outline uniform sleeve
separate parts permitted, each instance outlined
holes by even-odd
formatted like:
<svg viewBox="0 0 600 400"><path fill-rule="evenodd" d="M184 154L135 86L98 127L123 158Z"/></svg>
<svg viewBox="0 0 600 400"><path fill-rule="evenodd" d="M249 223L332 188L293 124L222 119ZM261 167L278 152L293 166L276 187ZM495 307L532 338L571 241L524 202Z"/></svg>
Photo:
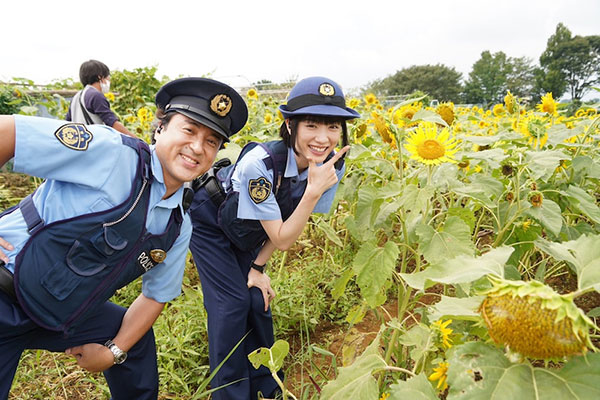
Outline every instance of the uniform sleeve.
<svg viewBox="0 0 600 400"><path fill-rule="evenodd" d="M115 133L114 129L101 125L91 125L87 126L53 119L15 115L16 137L14 167L15 171L39 177L78 184L93 188L101 188L114 170L130 168L132 150L122 144L121 135Z"/></svg>
<svg viewBox="0 0 600 400"><path fill-rule="evenodd" d="M110 104L104 95L96 90L91 89L86 92L85 101L85 105L88 110L93 113L99 116L106 125L112 127L115 122L118 121L118 118L110 108Z"/></svg>
<svg viewBox="0 0 600 400"><path fill-rule="evenodd" d="M170 301L177 297L181 293L181 289L189 244L192 232L192 226L189 214L186 214L181 227L179 236L167 254L167 256L163 262L143 275L142 293L147 297L151 298L160 303L165 303Z"/></svg>
<svg viewBox="0 0 600 400"><path fill-rule="evenodd" d="M282 218L281 213L273 192L274 188L272 171L267 169L262 159L247 156L243 158L236 167L239 187L238 188L239 193L238 218L257 220L277 220Z"/></svg>
<svg viewBox="0 0 600 400"><path fill-rule="evenodd" d="M338 178L338 182L322 194L322 195L315 206L313 210L314 213L327 213L330 211L339 183L344 175L345 173L345 163L341 170L336 170L336 174Z"/></svg>

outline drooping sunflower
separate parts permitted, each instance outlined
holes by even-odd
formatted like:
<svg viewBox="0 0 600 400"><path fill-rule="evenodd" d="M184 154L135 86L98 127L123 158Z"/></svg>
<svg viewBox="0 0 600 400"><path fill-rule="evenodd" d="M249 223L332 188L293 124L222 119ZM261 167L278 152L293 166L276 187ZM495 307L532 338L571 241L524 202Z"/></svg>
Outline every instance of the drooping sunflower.
<svg viewBox="0 0 600 400"><path fill-rule="evenodd" d="M427 378L431 381L438 381L437 388L438 390L443 391L448 387L447 380L447 373L449 365L447 362L439 362L437 368L433 368L433 373Z"/></svg>
<svg viewBox="0 0 600 400"><path fill-rule="evenodd" d="M504 104L495 104L493 108L492 112L494 116L499 117L505 114Z"/></svg>
<svg viewBox="0 0 600 400"><path fill-rule="evenodd" d="M436 321L432 324L432 329L439 334L439 340L441 341L443 346L448 349L452 347L452 338L449 336L453 333L453 329L447 327L453 322L449 319L445 321L440 320Z"/></svg>
<svg viewBox="0 0 600 400"><path fill-rule="evenodd" d="M537 105L537 107L538 111L547 113L551 115L555 115L556 113L557 108L557 104L555 100L553 99L551 91L541 98L541 103Z"/></svg>
<svg viewBox="0 0 600 400"><path fill-rule="evenodd" d="M504 98L504 103L507 111L511 114L515 112L516 108L516 100L513 94L508 89L507 94Z"/></svg>
<svg viewBox="0 0 600 400"><path fill-rule="evenodd" d="M454 105L452 102L447 102L445 103L441 103L436 109L436 111L448 125L452 125L452 122L453 124L455 118Z"/></svg>
<svg viewBox="0 0 600 400"><path fill-rule="evenodd" d="M415 130L407 139L406 150L411 153L411 158L427 165L435 165L447 162L456 162L453 157L458 150L456 147L458 143L454 137L450 133L448 129L444 128L438 133L437 124L428 122L421 122Z"/></svg>
<svg viewBox="0 0 600 400"><path fill-rule="evenodd" d="M385 143L391 144L393 141L393 135L390 129L385 120L382 116L375 112L371 113L372 121L374 125L376 130L380 135Z"/></svg>

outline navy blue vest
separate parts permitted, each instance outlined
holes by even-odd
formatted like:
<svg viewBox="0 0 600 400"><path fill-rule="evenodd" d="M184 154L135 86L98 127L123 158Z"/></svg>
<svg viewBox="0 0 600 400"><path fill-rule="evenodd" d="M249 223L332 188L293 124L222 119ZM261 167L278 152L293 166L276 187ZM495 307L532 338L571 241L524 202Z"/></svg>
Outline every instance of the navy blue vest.
<svg viewBox="0 0 600 400"><path fill-rule="evenodd" d="M172 211L165 233L154 235L146 231L146 219L150 195L150 188L153 178L150 169L151 152L147 144L139 140L122 135L123 143L135 149L139 157L139 163L129 196L123 203L105 211L91 213L47 224L42 221L34 207L30 195L19 204L32 235L15 259L15 289L19 303L28 316L41 327L57 331L72 332L95 308L108 300L115 292L164 260L166 253L172 246L179 234L183 218L178 207Z"/></svg>
<svg viewBox="0 0 600 400"><path fill-rule="evenodd" d="M236 247L244 251L251 251L259 248L268 237L259 220L242 219L237 217L239 198L239 193L232 189L231 177L236 166L245 154L256 146L261 146L269 155L262 160L268 169L273 171L273 191L281 213L283 221L287 220L298 205L300 198L293 200L291 196L291 179L283 177L287 164L288 149L282 140L263 143L249 142L242 150L235 164L219 170L217 176L222 182L226 182L227 197L218 209L218 222L222 230ZM331 158L332 154L327 159Z"/></svg>

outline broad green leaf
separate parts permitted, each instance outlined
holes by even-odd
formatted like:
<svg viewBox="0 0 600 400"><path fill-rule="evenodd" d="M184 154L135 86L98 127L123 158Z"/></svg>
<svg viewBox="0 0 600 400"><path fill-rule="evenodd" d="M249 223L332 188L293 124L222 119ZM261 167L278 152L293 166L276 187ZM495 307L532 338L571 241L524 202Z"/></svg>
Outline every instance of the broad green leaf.
<svg viewBox="0 0 600 400"><path fill-rule="evenodd" d="M551 200L544 198L541 207L530 207L523 212L537 221L548 231L557 238L562 228L562 223L563 221L560 206Z"/></svg>
<svg viewBox="0 0 600 400"><path fill-rule="evenodd" d="M421 359L427 354L434 350L434 340L431 339L432 333L428 327L422 323L419 323L414 325L399 337L398 341L402 344L410 349L411 358L416 361ZM396 329L400 329L398 326Z"/></svg>
<svg viewBox="0 0 600 400"><path fill-rule="evenodd" d="M372 186L366 186L359 189L358 196L358 200L356 210L356 222L360 229L364 229L373 225L372 223L383 201L378 195L378 189Z"/></svg>
<svg viewBox="0 0 600 400"><path fill-rule="evenodd" d="M377 227L384 225L392 225L386 223L389 216L395 213L400 207L400 201L395 200L391 202L383 203L375 219L374 226Z"/></svg>
<svg viewBox="0 0 600 400"><path fill-rule="evenodd" d="M361 322L366 314L368 310L365 303L360 303L362 304L356 305L351 309L346 317L346 322L347 322L352 325L354 325Z"/></svg>
<svg viewBox="0 0 600 400"><path fill-rule="evenodd" d="M462 207L452 207L448 209L447 214L449 216L456 216L460 218L468 225L471 230L473 230L476 222L474 212L470 209Z"/></svg>
<svg viewBox="0 0 600 400"><path fill-rule="evenodd" d="M471 152L467 154L468 158L477 160L481 160L485 162L493 169L500 168L502 161L508 157L508 154L505 154L504 150L499 148L495 148L476 152Z"/></svg>
<svg viewBox="0 0 600 400"><path fill-rule="evenodd" d="M448 125L441 117L440 115L433 111L421 109L415 113L411 120L413 122L423 121L436 123L447 127Z"/></svg>
<svg viewBox="0 0 600 400"><path fill-rule="evenodd" d="M434 188L427 186L423 188L420 188L416 185L413 184L406 186L402 194L398 200L405 211L415 213L424 212L427 206L434 194Z"/></svg>
<svg viewBox="0 0 600 400"><path fill-rule="evenodd" d="M418 375L405 381L400 380L396 383L390 386L388 400L437 400L439 397L424 373Z"/></svg>
<svg viewBox="0 0 600 400"><path fill-rule="evenodd" d="M461 219L455 216L450 216L446 221L441 231L437 232L429 225L422 225L418 226L416 232L420 240L419 250L430 264L435 264L456 256L464 254L472 255L475 250L474 246L471 240L471 231L468 225Z"/></svg>
<svg viewBox="0 0 600 400"><path fill-rule="evenodd" d="M535 367L527 363L513 364L506 358L501 350L480 342L471 342L454 347L447 353L449 356L448 383L450 387L448 396L448 400L491 400L520 399L590 400L600 398L600 380L596 379L600 371L600 354L589 354L584 357L576 357L568 361L562 369L547 369Z"/></svg>
<svg viewBox="0 0 600 400"><path fill-rule="evenodd" d="M595 222L600 224L600 208L596 205L596 201L591 195L581 188L576 186L570 185L566 191L560 191L561 194L568 197L573 205L577 209L587 216Z"/></svg>
<svg viewBox="0 0 600 400"><path fill-rule="evenodd" d="M431 307L429 315L431 321L436 321L443 318L451 317L457 319L469 320L476 321L480 320L480 316L478 310L485 296L475 296L463 298L450 297L442 295L441 300L433 306Z"/></svg>
<svg viewBox="0 0 600 400"><path fill-rule="evenodd" d="M593 178L600 179L600 165L598 162L587 156L578 156L572 160L572 168L578 173L582 173L585 177L589 178Z"/></svg>
<svg viewBox="0 0 600 400"><path fill-rule="evenodd" d="M338 235L328 222L323 219L322 219L318 222L317 226L324 232L328 239L338 246L343 248L343 244Z"/></svg>
<svg viewBox="0 0 600 400"><path fill-rule="evenodd" d="M283 367L283 362L289 351L289 344L283 340L277 340L270 349L264 347L257 349L248 355L248 358L254 367L256 370L261 366L265 366L272 372L278 371Z"/></svg>
<svg viewBox="0 0 600 400"><path fill-rule="evenodd" d="M459 188L454 188L452 189L456 194L473 198L488 207L494 207L495 203L493 199L496 199L501 196L504 190L503 184L494 178L481 175L472 175L472 183Z"/></svg>
<svg viewBox="0 0 600 400"><path fill-rule="evenodd" d="M356 281L360 288L363 296L369 305L374 308L382 304L385 300L385 295L381 292L386 281L390 278L395 267L399 252L397 245L393 242L389 241L382 247L378 247L374 241L368 241L363 244L356 255L353 264L353 269L357 276Z"/></svg>
<svg viewBox="0 0 600 400"><path fill-rule="evenodd" d="M423 271L411 274L405 273L400 274L409 286L419 290L423 290L427 287L428 282L436 282L448 284L466 283L474 281L488 274L494 274L503 278L504 272L504 266L513 251L513 247L504 247L495 248L481 256L475 257L463 255L435 265L431 265Z"/></svg>
<svg viewBox="0 0 600 400"><path fill-rule="evenodd" d="M379 335L376 338L351 366L340 368L338 376L335 380L329 382L323 387L320 399L325 400L372 399L377 399L379 394L377 383L373 375L374 372L385 367L386 363L378 353L378 348L380 344Z"/></svg>
<svg viewBox="0 0 600 400"><path fill-rule="evenodd" d="M391 197L395 197L399 196L402 192L403 188L403 183L399 180L394 181L389 181L383 186L377 189L378 190L377 194L379 198L386 199Z"/></svg>
<svg viewBox="0 0 600 400"><path fill-rule="evenodd" d="M344 270L342 274L334 283L332 291L331 291L333 299L337 300L344 292L347 284L350 279L354 276L354 271L348 268Z"/></svg>
<svg viewBox="0 0 600 400"><path fill-rule="evenodd" d="M551 242L541 238L535 241L535 245L541 250L547 253L556 259L567 262L573 267L577 274L578 278L578 290L584 290L592 288L600 292L600 235L582 235L576 240L559 243L555 242Z"/></svg>
<svg viewBox="0 0 600 400"><path fill-rule="evenodd" d="M344 224L349 231L353 238L361 242L363 242L369 238L373 236L371 230L363 226L359 226L356 221L355 216L350 214L346 216L344 220Z"/></svg>
<svg viewBox="0 0 600 400"><path fill-rule="evenodd" d="M563 159L567 159L571 158L561 151L552 151L547 150L543 151L527 151L525 154L525 162L531 172L531 177L534 179L546 179L550 177Z"/></svg>

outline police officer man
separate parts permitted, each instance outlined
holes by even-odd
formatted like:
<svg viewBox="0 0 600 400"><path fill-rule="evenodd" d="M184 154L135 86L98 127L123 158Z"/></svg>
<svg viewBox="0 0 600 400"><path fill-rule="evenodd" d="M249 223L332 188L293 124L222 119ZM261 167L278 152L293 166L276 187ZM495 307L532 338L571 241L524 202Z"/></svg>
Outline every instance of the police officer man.
<svg viewBox="0 0 600 400"><path fill-rule="evenodd" d="M111 128L99 125L88 126L43 118L19 116L0 116L0 167L13 157L15 171L46 178L45 182L14 209L5 211L0 217L0 392L0 398L7 398L20 356L25 348L44 349L73 355L80 366L90 371L104 371L113 399L156 399L158 395L158 379L155 343L151 327L166 303L179 295L191 231L191 223L183 208L184 184L207 171L223 142L243 127L247 119L247 108L241 96L228 86L214 80L199 78L184 78L167 83L156 95L158 126L155 135L156 145L149 146L137 139L115 134ZM113 292L142 274L143 278L142 292L127 310L108 301Z"/></svg>

